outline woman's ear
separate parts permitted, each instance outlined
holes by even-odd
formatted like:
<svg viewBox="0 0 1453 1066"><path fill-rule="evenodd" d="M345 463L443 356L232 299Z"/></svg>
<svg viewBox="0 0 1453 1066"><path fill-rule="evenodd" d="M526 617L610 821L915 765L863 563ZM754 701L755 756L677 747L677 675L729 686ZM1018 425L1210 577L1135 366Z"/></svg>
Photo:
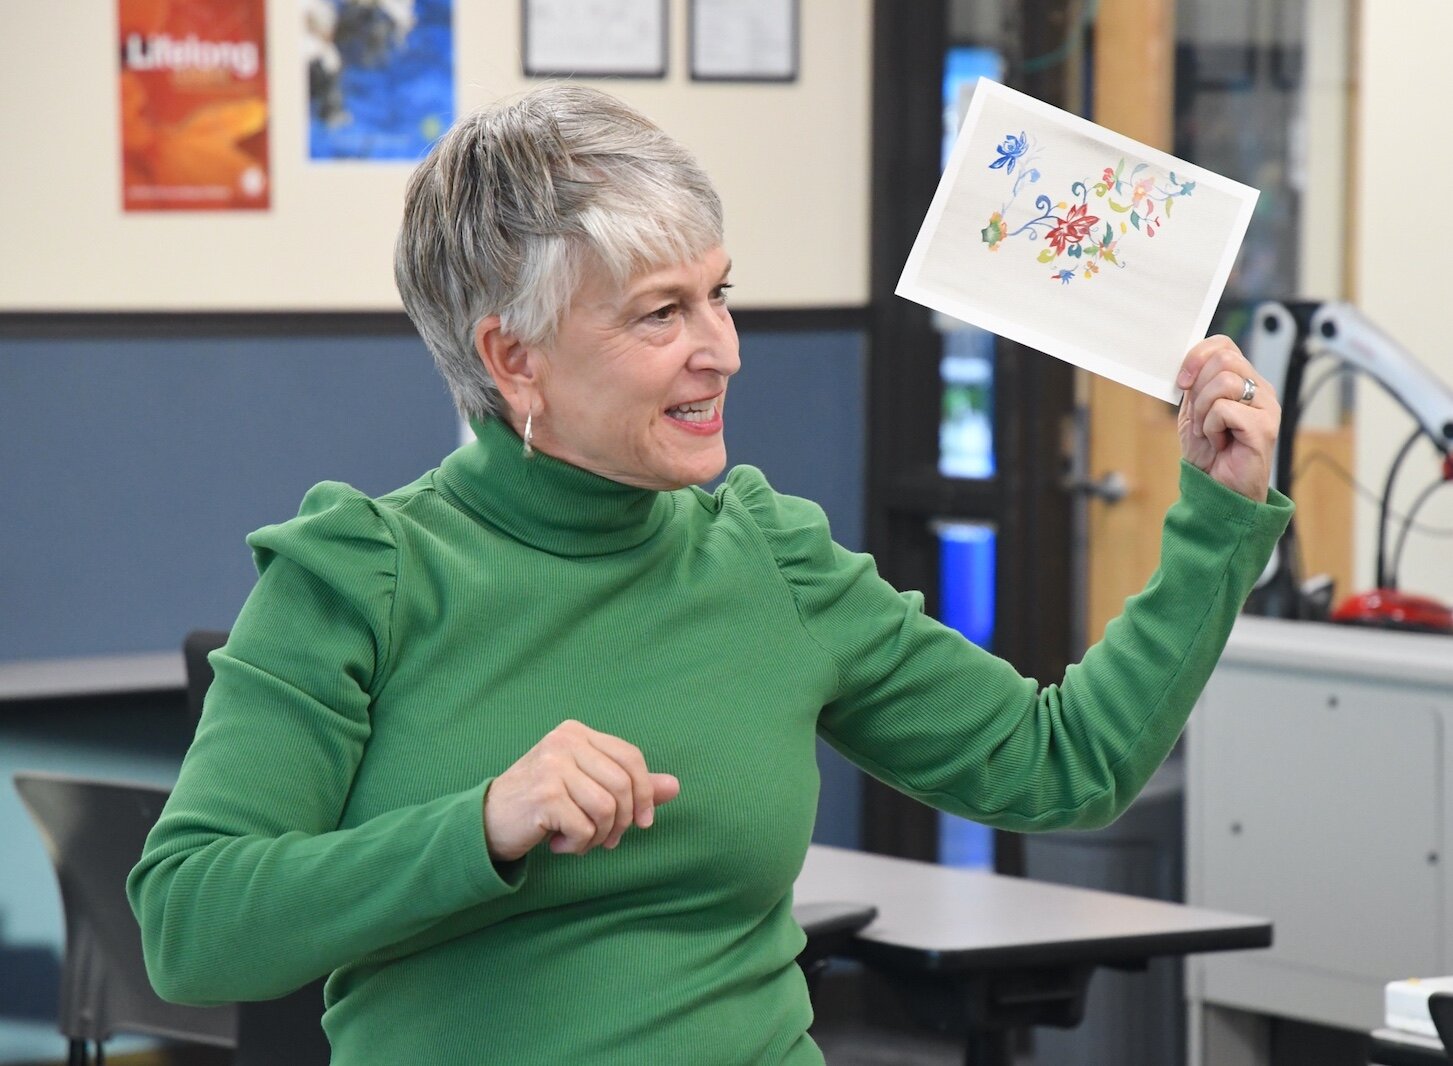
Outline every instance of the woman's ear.
<svg viewBox="0 0 1453 1066"><path fill-rule="evenodd" d="M490 315L481 319L475 326L473 337L475 350L510 409L512 425L522 426L527 414L532 411L538 412L543 360L537 350L522 343L514 336L503 331L499 315Z"/></svg>

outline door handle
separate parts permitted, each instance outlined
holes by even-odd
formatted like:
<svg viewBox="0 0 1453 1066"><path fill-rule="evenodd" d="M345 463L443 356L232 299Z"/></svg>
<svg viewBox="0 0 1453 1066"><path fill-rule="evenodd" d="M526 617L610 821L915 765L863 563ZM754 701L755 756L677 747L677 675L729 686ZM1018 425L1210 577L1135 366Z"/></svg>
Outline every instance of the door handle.
<svg viewBox="0 0 1453 1066"><path fill-rule="evenodd" d="M1128 494L1129 486L1127 479L1118 471L1109 471L1097 479L1068 477L1062 481L1062 487L1068 492L1101 500L1107 503L1117 503Z"/></svg>

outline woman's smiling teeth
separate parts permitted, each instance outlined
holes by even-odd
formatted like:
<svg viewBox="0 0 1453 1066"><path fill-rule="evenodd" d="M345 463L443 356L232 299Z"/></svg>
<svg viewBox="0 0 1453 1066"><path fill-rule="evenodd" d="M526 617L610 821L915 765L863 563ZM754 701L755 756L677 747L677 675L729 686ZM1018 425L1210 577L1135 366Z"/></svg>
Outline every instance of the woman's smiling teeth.
<svg viewBox="0 0 1453 1066"><path fill-rule="evenodd" d="M708 422L714 417L716 399L712 399L676 406L668 409L666 413L669 417L688 422Z"/></svg>

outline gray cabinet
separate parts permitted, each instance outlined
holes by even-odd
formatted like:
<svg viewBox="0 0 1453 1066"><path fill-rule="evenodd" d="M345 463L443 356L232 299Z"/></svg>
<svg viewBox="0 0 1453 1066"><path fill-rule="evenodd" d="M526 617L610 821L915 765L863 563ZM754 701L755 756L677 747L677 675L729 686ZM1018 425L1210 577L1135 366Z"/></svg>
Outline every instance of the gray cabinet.
<svg viewBox="0 0 1453 1066"><path fill-rule="evenodd" d="M1193 1063L1238 1066L1270 1062L1270 1017L1364 1033L1381 1024L1383 983L1394 978L1446 974L1453 968L1453 905L1444 874L1453 850L1446 735L1453 710L1453 638L1243 617L1194 715L1188 732L1187 891L1192 905L1269 917L1275 924L1275 942L1271 950L1194 958L1188 963ZM1224 1038L1236 1044L1235 1051L1216 1044Z"/></svg>

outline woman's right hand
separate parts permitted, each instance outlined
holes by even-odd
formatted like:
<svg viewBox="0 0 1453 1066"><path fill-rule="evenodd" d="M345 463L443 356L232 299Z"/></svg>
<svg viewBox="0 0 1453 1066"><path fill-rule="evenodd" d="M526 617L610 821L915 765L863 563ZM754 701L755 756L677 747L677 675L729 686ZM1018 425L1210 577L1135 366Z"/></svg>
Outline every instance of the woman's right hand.
<svg viewBox="0 0 1453 1066"><path fill-rule="evenodd" d="M632 823L644 830L653 824L655 807L676 797L681 785L671 774L649 772L641 751L627 741L589 728L578 721L564 721L492 782L486 794L483 813L490 857L498 863L517 860L548 837L552 852L582 854L598 846L614 848Z"/></svg>

